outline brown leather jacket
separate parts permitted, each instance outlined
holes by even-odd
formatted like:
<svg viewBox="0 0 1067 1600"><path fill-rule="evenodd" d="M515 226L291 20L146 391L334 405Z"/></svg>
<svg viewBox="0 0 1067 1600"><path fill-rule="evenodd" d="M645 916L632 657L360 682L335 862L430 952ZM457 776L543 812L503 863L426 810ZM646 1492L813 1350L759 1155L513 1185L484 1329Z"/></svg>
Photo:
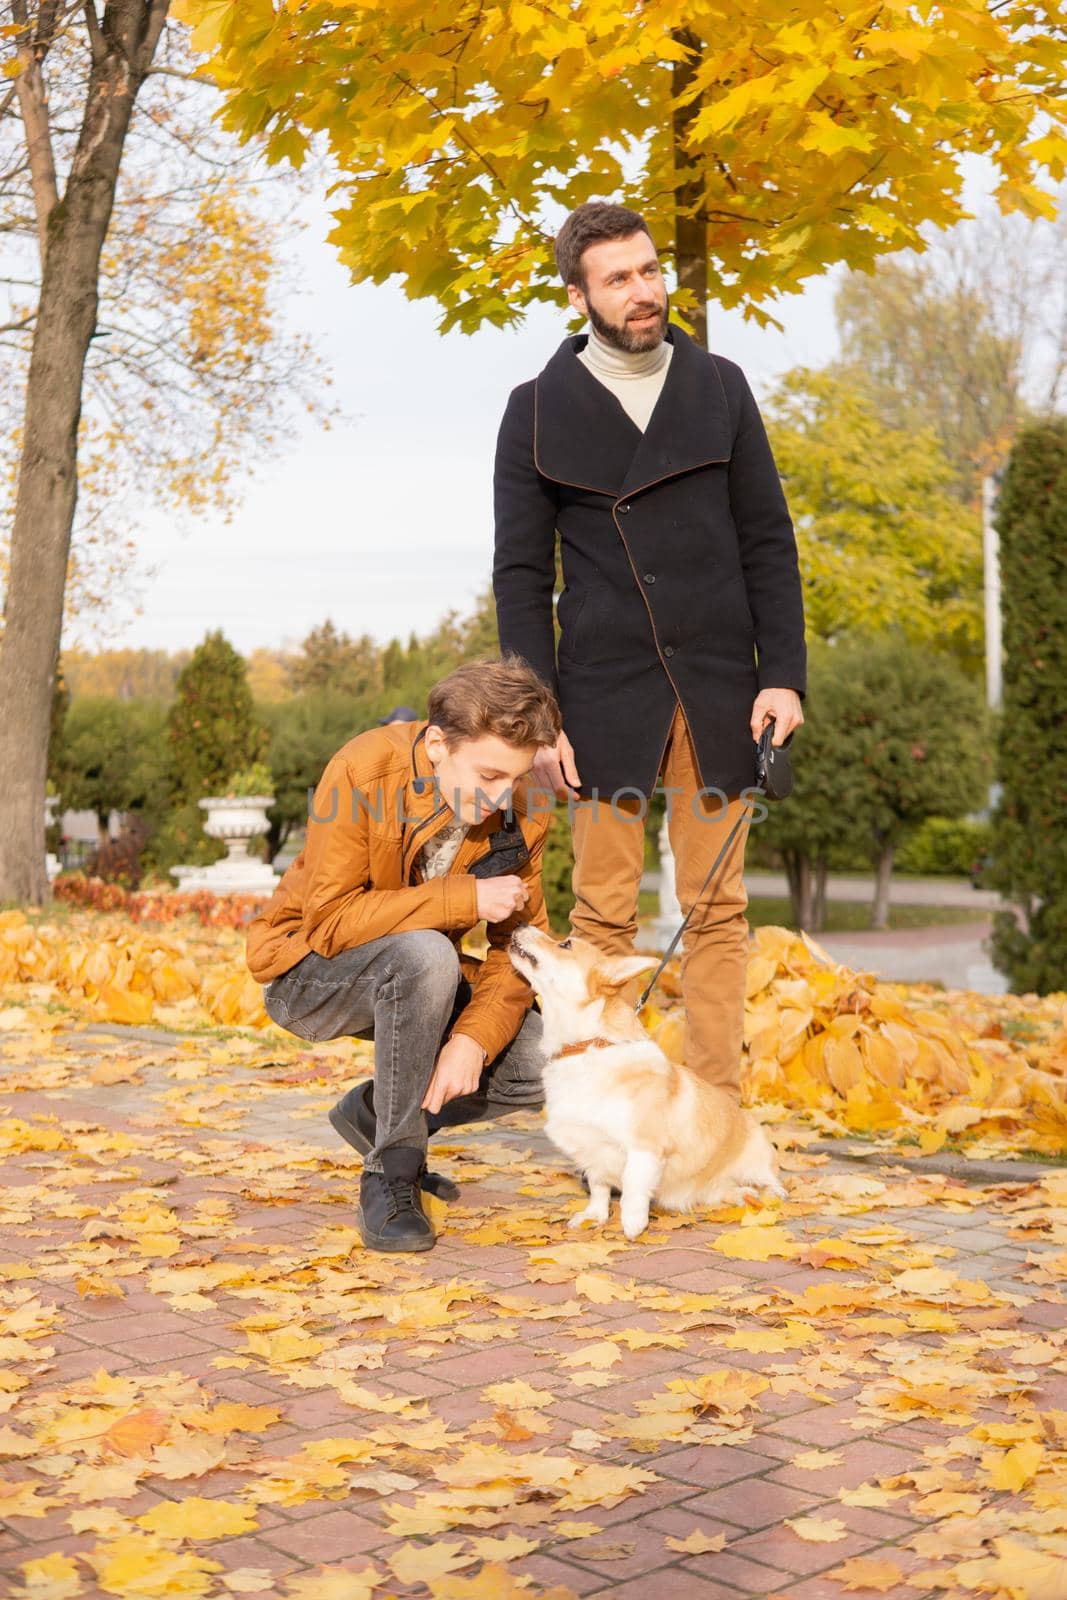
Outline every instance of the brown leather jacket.
<svg viewBox="0 0 1067 1600"><path fill-rule="evenodd" d="M469 865L489 851L489 834L503 826L503 812L496 811L469 829L448 872L424 882L414 860L428 838L455 816L435 791L432 766L420 737L427 721L371 729L354 737L330 759L316 789L303 849L286 871L267 906L249 923L245 955L251 975L264 985L313 951L325 957L389 934L432 928L449 935L458 951L462 935L478 923L476 884ZM512 966L505 949L515 926L528 922L549 932L541 881L542 854L550 817L545 810L529 815L526 779L518 782L512 790L512 808L531 856L519 873L531 892L527 904L503 922L487 924L489 951L484 961L463 953L460 965L472 984L472 998L451 1029L477 1039L491 1061L514 1039L533 1000L532 989Z"/></svg>

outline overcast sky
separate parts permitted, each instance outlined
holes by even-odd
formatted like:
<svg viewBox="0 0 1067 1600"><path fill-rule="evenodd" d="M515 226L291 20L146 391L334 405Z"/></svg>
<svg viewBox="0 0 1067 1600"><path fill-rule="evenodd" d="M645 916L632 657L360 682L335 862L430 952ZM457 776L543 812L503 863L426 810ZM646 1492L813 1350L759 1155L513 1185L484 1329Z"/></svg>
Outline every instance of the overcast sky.
<svg viewBox="0 0 1067 1600"><path fill-rule="evenodd" d="M351 285L325 238L330 220L324 207L313 211L295 249L305 294L291 307L291 322L312 337L333 368L336 398L353 419L324 432L304 420L286 452L248 482L232 524L207 515L180 533L166 517L150 517L137 535L144 562L159 570L142 588L143 612L106 638L83 636L69 641L90 646L191 647L219 626L237 648L293 646L327 616L352 636L367 632L379 641L431 629L450 606L465 611L490 578L492 547L491 473L495 435L509 390L541 369L567 332L562 288L560 310L536 306L522 331L437 334L435 305L408 301L397 286ZM710 310L711 348L741 363L760 398L772 376L798 363L820 364L833 353L832 282L824 279L784 305L785 333L763 332L736 314Z"/></svg>

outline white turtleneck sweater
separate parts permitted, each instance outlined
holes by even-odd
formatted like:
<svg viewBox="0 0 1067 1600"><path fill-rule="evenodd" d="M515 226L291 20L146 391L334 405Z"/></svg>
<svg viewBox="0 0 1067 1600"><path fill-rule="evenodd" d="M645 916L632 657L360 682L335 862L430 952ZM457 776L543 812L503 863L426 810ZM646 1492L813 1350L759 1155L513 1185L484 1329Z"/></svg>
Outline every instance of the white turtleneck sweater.
<svg viewBox="0 0 1067 1600"><path fill-rule="evenodd" d="M627 352L607 343L591 328L586 346L578 353L578 358L616 397L635 424L643 433L662 389L673 352L673 345L665 339L649 350L638 352Z"/></svg>

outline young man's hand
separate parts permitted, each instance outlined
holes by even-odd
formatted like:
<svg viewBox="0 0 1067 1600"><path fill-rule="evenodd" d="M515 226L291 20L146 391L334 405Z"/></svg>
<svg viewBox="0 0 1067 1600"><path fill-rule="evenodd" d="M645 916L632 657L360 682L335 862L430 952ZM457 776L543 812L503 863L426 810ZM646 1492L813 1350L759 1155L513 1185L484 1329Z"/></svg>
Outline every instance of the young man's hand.
<svg viewBox="0 0 1067 1600"><path fill-rule="evenodd" d="M575 763L573 747L562 728L554 746L545 746L541 748L530 770L529 780L531 789L553 794L557 800L566 798L569 792L576 794L580 781Z"/></svg>
<svg viewBox="0 0 1067 1600"><path fill-rule="evenodd" d="M422 1108L433 1113L439 1112L446 1101L461 1095L472 1093L477 1089L487 1053L472 1037L456 1032L440 1050Z"/></svg>
<svg viewBox="0 0 1067 1600"><path fill-rule="evenodd" d="M525 905L529 898L529 888L519 876L511 874L476 880L476 899L479 918L491 922L503 921Z"/></svg>

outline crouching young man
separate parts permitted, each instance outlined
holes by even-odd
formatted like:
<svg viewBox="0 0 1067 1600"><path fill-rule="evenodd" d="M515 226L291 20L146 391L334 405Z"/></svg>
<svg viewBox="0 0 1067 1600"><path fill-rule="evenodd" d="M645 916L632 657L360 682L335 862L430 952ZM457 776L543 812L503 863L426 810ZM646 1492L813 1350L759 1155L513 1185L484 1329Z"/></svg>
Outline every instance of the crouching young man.
<svg viewBox="0 0 1067 1600"><path fill-rule="evenodd" d="M453 1200L458 1188L426 1167L427 1137L439 1128L541 1106L541 1018L529 987L512 966L505 947L516 925L528 922L548 931L541 882L542 853L551 813L532 804L524 779L539 752L558 739L561 712L549 687L519 657L466 663L431 689L426 720L374 728L352 738L330 759L314 793L304 848L287 870L269 903L249 926L246 950L249 971L265 986L264 1005L273 1021L304 1040L319 1041L347 1035L374 1040L374 1078L351 1089L329 1112L332 1126L364 1156L358 1223L366 1246L383 1251L424 1251L434 1244L434 1228L422 1205L422 1190ZM485 960L460 952L461 936L485 919L489 946Z"/></svg>

